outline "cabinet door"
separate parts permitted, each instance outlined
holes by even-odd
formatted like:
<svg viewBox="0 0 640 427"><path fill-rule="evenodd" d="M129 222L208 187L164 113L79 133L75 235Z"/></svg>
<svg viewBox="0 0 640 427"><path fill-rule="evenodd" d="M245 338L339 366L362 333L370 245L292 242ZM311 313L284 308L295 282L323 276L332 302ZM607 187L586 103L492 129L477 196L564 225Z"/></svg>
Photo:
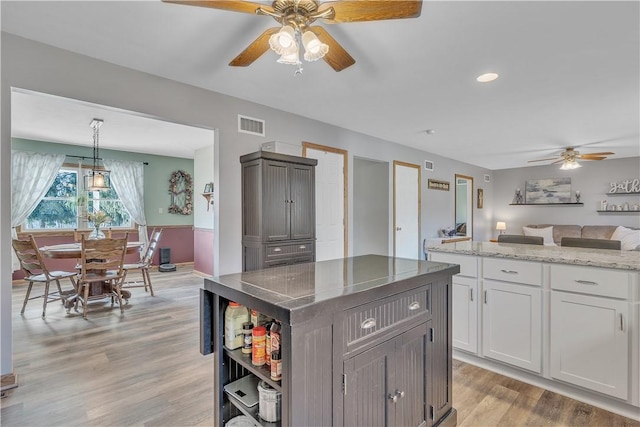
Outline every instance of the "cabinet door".
<svg viewBox="0 0 640 427"><path fill-rule="evenodd" d="M306 165L292 164L290 171L290 239L310 239L315 237L315 178L314 167Z"/></svg>
<svg viewBox="0 0 640 427"><path fill-rule="evenodd" d="M396 384L394 390L389 390L388 394L396 393L398 397L395 406L395 417L394 426L423 426L427 425L426 400L426 387L431 379L430 371L427 370L429 340L428 339L428 330L432 321L429 321L401 335L396 342Z"/></svg>
<svg viewBox="0 0 640 427"><path fill-rule="evenodd" d="M453 302L452 337L453 347L473 353L477 353L477 329L478 325L477 310L477 281L476 279L453 276Z"/></svg>
<svg viewBox="0 0 640 427"><path fill-rule="evenodd" d="M395 407L389 396L390 384L395 384L395 369L390 369L390 364L392 364L395 351L395 340L392 339L344 362L344 373L346 377L346 387L344 399L344 426L359 426L382 427L389 425L394 425Z"/></svg>
<svg viewBox="0 0 640 427"><path fill-rule="evenodd" d="M263 214L262 212L263 230L263 235L266 241L271 241L288 240L290 233L290 203L289 180L290 163L269 160L265 160L263 164L262 201Z"/></svg>
<svg viewBox="0 0 640 427"><path fill-rule="evenodd" d="M484 280L483 335L483 355L501 361L538 373L541 373L541 289L528 286Z"/></svg>
<svg viewBox="0 0 640 427"><path fill-rule="evenodd" d="M551 377L626 400L628 396L629 366L628 360L629 332L629 307L628 302L598 297L551 291Z"/></svg>

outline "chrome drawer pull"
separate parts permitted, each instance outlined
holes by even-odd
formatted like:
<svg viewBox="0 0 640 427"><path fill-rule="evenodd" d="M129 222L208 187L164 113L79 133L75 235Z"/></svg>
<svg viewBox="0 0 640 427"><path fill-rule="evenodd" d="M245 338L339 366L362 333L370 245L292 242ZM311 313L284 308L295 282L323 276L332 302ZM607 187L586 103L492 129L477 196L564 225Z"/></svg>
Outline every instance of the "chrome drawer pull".
<svg viewBox="0 0 640 427"><path fill-rule="evenodd" d="M596 282L584 280L576 280L574 281L580 284L587 285L596 286L599 284Z"/></svg>
<svg viewBox="0 0 640 427"><path fill-rule="evenodd" d="M420 303L417 301L415 301L411 303L408 308L409 308L410 311L414 311L419 309L420 307Z"/></svg>
<svg viewBox="0 0 640 427"><path fill-rule="evenodd" d="M376 327L376 319L374 318L369 318L365 320L360 324L361 329L371 329Z"/></svg>
<svg viewBox="0 0 640 427"><path fill-rule="evenodd" d="M278 247L279 248L274 248L274 252L281 252L282 250L282 249Z"/></svg>
<svg viewBox="0 0 640 427"><path fill-rule="evenodd" d="M472 301L474 301L473 296L473 288L470 288L470 301L474 302Z"/></svg>
<svg viewBox="0 0 640 427"><path fill-rule="evenodd" d="M518 271L512 270L501 269L500 271L507 274L518 274Z"/></svg>
<svg viewBox="0 0 640 427"><path fill-rule="evenodd" d="M306 249L306 246L305 245L301 245L300 247L299 245L299 249Z"/></svg>
<svg viewBox="0 0 640 427"><path fill-rule="evenodd" d="M624 319L622 314L619 315L620 321L620 330L623 331L624 331Z"/></svg>

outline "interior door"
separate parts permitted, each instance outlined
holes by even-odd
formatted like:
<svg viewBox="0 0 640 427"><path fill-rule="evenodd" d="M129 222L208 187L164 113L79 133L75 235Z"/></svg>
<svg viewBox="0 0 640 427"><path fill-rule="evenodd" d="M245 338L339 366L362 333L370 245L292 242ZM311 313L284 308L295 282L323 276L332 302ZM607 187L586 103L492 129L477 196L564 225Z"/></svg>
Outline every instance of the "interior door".
<svg viewBox="0 0 640 427"><path fill-rule="evenodd" d="M403 258L420 259L420 166L418 165L394 161L394 256Z"/></svg>
<svg viewBox="0 0 640 427"><path fill-rule="evenodd" d="M346 168L345 162L347 151L308 143L304 143L304 157L317 159L318 163L315 169L316 215L316 261L343 258L346 253L346 210L345 206L346 200Z"/></svg>

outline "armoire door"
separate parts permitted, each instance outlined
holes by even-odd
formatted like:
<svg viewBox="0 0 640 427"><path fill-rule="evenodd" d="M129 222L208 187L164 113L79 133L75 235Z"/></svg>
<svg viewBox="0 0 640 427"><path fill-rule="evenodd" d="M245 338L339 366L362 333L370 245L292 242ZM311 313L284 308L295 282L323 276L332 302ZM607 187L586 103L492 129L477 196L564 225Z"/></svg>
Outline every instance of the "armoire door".
<svg viewBox="0 0 640 427"><path fill-rule="evenodd" d="M315 237L315 184L314 167L306 165L291 164L289 173L290 197L289 203L290 207L290 239L309 239Z"/></svg>
<svg viewBox="0 0 640 427"><path fill-rule="evenodd" d="M290 239L290 198L289 183L290 163L270 160L265 160L263 166L262 198L263 210L263 235L266 241L277 241Z"/></svg>

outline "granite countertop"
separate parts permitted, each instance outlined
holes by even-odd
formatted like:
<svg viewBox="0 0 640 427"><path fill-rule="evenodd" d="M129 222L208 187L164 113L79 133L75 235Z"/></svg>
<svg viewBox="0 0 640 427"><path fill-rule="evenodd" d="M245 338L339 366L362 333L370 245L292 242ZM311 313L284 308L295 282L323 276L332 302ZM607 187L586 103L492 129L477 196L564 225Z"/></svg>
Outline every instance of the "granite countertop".
<svg viewBox="0 0 640 427"><path fill-rule="evenodd" d="M312 263L305 263L220 276L205 280L205 289L221 294L229 299L246 297L259 299L283 313L303 309L309 310L311 306L316 306L335 303L339 298L351 296L402 282L409 283L424 276L434 273L458 274L460 268L450 264L373 255L360 256Z"/></svg>
<svg viewBox="0 0 640 427"><path fill-rule="evenodd" d="M548 246L487 242L477 242L473 241L441 244L427 246L427 251L435 252L452 253L502 258L506 258L553 263L589 266L640 271L640 251L605 250L599 249Z"/></svg>

